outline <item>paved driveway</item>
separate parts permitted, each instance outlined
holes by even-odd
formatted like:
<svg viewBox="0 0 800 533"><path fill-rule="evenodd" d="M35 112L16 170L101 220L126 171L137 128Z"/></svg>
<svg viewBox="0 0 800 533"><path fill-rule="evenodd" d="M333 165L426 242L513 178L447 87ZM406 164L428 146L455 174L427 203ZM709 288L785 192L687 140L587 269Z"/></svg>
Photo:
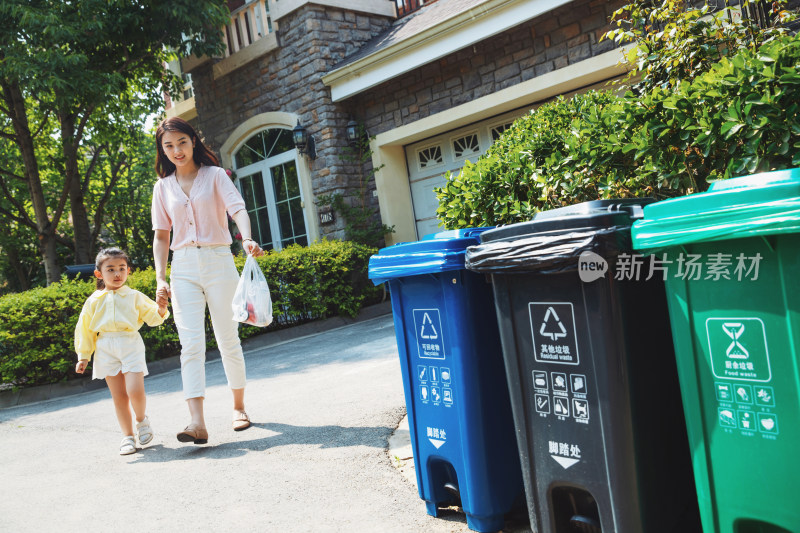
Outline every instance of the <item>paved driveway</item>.
<svg viewBox="0 0 800 533"><path fill-rule="evenodd" d="M182 445L174 436L188 420L177 370L147 377L148 411L157 437L149 447L125 458L117 454L120 436L108 391L104 389L44 402L0 410L0 471L2 475L0 506L0 531L109 531L145 533L184 529L208 531L308 531L467 532L464 514L453 511L438 519L427 516L414 484L397 470L387 450L387 441L405 414L400 370L390 314L264 348L254 339L245 346L248 369L247 408L255 426L238 434L230 429L231 403L220 360L208 362L206 413L210 436L208 446Z"/></svg>

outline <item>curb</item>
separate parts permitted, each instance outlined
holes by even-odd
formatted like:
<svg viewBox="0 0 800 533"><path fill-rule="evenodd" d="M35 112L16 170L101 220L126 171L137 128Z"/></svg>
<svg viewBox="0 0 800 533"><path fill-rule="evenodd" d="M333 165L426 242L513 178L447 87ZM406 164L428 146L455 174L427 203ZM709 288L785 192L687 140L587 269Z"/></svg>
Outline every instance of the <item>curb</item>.
<svg viewBox="0 0 800 533"><path fill-rule="evenodd" d="M410 437L408 414L406 414L388 440L388 446L387 451L394 467L402 474L405 479L415 487L417 487L416 469L413 454L413 449Z"/></svg>
<svg viewBox="0 0 800 533"><path fill-rule="evenodd" d="M361 309L357 317L353 318L337 316L266 333L242 340L242 347L245 354L264 348L281 344L303 337L317 334L348 325L391 314L391 302L387 299L386 301ZM0 409L10 408L106 388L104 380L96 380L84 378L75 380L15 390L0 391ZM180 355L147 363L149 375L160 374L180 368ZM211 361L220 358L218 349L207 351L206 360Z"/></svg>

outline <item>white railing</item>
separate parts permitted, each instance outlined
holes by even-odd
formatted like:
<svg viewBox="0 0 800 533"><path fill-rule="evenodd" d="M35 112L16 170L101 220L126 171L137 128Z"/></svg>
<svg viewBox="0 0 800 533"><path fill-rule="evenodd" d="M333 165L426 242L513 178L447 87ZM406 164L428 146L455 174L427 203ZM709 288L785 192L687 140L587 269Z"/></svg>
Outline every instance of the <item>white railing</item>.
<svg viewBox="0 0 800 533"><path fill-rule="evenodd" d="M268 0L247 0L246 4L232 12L230 23L225 27L223 36L226 46L225 57L229 57L244 48L254 43L273 31L269 10Z"/></svg>

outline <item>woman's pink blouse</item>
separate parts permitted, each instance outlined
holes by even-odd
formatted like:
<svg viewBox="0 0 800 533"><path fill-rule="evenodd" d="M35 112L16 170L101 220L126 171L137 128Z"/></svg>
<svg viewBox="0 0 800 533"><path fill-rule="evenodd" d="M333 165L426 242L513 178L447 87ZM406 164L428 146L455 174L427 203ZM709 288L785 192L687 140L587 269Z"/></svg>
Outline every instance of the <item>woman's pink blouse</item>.
<svg viewBox="0 0 800 533"><path fill-rule="evenodd" d="M232 215L245 207L244 200L224 170L219 167L202 166L195 179L188 198L181 188L174 173L157 181L154 188L151 213L153 230L172 230L171 250L175 250L188 246L205 246L231 244L232 240L228 225L226 213Z"/></svg>

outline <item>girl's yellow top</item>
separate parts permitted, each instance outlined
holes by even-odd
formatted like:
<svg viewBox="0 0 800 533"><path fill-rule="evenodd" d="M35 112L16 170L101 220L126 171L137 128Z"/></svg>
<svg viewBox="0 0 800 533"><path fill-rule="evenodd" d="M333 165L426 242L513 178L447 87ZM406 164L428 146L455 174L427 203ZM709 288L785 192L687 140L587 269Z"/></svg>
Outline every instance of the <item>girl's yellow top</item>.
<svg viewBox="0 0 800 533"><path fill-rule="evenodd" d="M163 317L158 314L158 304L140 292L124 285L116 290L99 290L93 293L84 304L75 329L75 348L79 360L84 359L90 360L95 349L98 334L104 332L137 332L145 322L152 327L162 324L169 315L168 310Z"/></svg>

